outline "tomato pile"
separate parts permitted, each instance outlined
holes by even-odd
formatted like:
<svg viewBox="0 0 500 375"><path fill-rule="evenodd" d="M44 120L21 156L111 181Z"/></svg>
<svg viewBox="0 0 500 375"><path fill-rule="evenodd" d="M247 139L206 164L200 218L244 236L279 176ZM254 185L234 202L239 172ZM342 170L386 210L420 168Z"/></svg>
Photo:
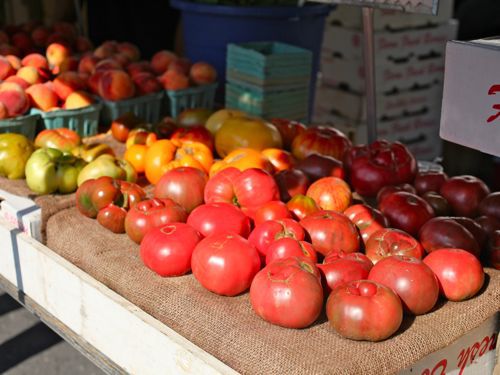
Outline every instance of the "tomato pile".
<svg viewBox="0 0 500 375"><path fill-rule="evenodd" d="M94 218L113 231L125 233L140 246L140 255L146 267L163 277L179 276L191 272L204 288L219 295L235 296L249 291L249 299L256 314L270 323L289 328L304 328L314 323L325 308L332 328L342 336L356 340L380 341L388 338L400 328L404 315L420 315L433 311L440 296L451 301L460 301L473 297L482 289L485 277L482 264L500 268L500 192L492 193L483 181L471 176L448 177L444 172L418 171L416 159L403 144L381 140L368 145L353 145L340 131L323 126L306 128L302 123L278 119L269 123L237 111L222 110L212 114L192 109L180 120L189 122L189 126L179 127L172 119L166 119L153 130L136 129L138 122L125 116L113 122L112 132L116 139L126 143L125 159L155 187L149 200L143 192L134 203L123 189L123 183L109 177L87 180L77 191L77 206L84 215ZM100 218L102 210L108 210L114 226Z"/></svg>

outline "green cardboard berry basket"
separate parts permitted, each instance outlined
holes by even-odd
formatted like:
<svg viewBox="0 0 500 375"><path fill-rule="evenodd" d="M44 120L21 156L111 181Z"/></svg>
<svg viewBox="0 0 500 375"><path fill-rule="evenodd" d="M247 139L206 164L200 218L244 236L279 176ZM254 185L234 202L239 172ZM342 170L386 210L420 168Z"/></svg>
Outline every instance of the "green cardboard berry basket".
<svg viewBox="0 0 500 375"><path fill-rule="evenodd" d="M67 128L75 131L82 137L86 137L98 134L99 118L103 103L97 102L93 104L82 108L68 110L64 109L45 112L32 108L30 113L37 114L40 116L40 120L46 129Z"/></svg>
<svg viewBox="0 0 500 375"><path fill-rule="evenodd" d="M198 108L213 109L214 106L215 96L218 84L214 83L180 90L165 90L164 114L176 118L183 110L187 109Z"/></svg>
<svg viewBox="0 0 500 375"><path fill-rule="evenodd" d="M13 133L22 134L26 136L29 140L34 140L36 133L36 129L40 116L37 114L29 114L27 115L19 116L2 120L0 120L0 133Z"/></svg>
<svg viewBox="0 0 500 375"><path fill-rule="evenodd" d="M104 100L102 101L103 107L101 113L101 122L105 127L111 124L113 120L130 111L140 118L147 122L153 123L158 121L161 119L162 111L162 102L165 94L161 91L159 92L119 101L112 101Z"/></svg>

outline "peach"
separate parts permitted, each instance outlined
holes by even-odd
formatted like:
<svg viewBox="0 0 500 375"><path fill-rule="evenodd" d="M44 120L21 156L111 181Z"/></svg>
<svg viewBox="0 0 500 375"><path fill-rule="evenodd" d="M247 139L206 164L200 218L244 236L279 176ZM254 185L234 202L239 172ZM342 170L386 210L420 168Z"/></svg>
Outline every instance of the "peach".
<svg viewBox="0 0 500 375"><path fill-rule="evenodd" d="M122 65L120 64L115 60L111 58L107 58L98 62L95 67L95 71L117 70L121 70L122 69Z"/></svg>
<svg viewBox="0 0 500 375"><path fill-rule="evenodd" d="M53 80L54 91L63 102L73 92L82 90L86 88L86 84L81 79L77 72L69 71L62 73Z"/></svg>
<svg viewBox="0 0 500 375"><path fill-rule="evenodd" d="M21 67L17 72L17 76L23 79L31 85L42 82L42 80L38 72L38 69L34 67L30 66L24 66L26 67Z"/></svg>
<svg viewBox="0 0 500 375"><path fill-rule="evenodd" d="M115 101L127 99L133 97L135 92L135 89L133 81L127 73L121 70L108 70L103 73L99 80L98 91L100 96L107 100Z"/></svg>
<svg viewBox="0 0 500 375"><path fill-rule="evenodd" d="M21 31L14 34L11 39L11 43L22 51L25 52L30 51L32 50L34 46L32 41L30 37L26 32Z"/></svg>
<svg viewBox="0 0 500 375"><path fill-rule="evenodd" d="M124 54L128 57L130 61L138 61L140 58L140 52L139 48L135 45L131 43L127 42L122 42L124 43L119 43L117 47L117 51Z"/></svg>
<svg viewBox="0 0 500 375"><path fill-rule="evenodd" d="M69 57L71 53L69 48L65 45L60 43L52 43L47 47L46 54L47 59L50 67L59 67L62 62L68 57Z"/></svg>
<svg viewBox="0 0 500 375"><path fill-rule="evenodd" d="M158 80L153 74L146 72L141 72L135 74L132 78L134 83L135 83L138 95L144 95L157 92L163 89L161 84Z"/></svg>
<svg viewBox="0 0 500 375"><path fill-rule="evenodd" d="M30 101L23 88L19 85L13 82L4 82L0 84L0 100L7 109L8 117L12 117L24 114L29 108Z"/></svg>
<svg viewBox="0 0 500 375"><path fill-rule="evenodd" d="M170 90L178 90L185 89L189 87L189 78L185 75L181 73L176 70L167 70L163 75L159 77L159 80L162 84L165 89Z"/></svg>
<svg viewBox="0 0 500 375"><path fill-rule="evenodd" d="M173 61L179 58L172 52L166 50L162 50L154 54L151 60L151 65L156 74L160 74L164 73L168 68L172 61Z"/></svg>
<svg viewBox="0 0 500 375"><path fill-rule="evenodd" d="M93 104L93 99L88 93L81 91L76 91L72 93L66 98L66 100L64 106L65 109L73 109L82 108L90 105Z"/></svg>
<svg viewBox="0 0 500 375"><path fill-rule="evenodd" d="M16 71L20 69L22 65L21 62L20 58L14 55L5 55L6 59L8 60L11 65Z"/></svg>
<svg viewBox="0 0 500 375"><path fill-rule="evenodd" d="M129 59L128 55L125 54L120 52L121 53L117 53L112 56L111 59L115 60L118 64L120 64L122 68L126 66L130 63L130 59Z"/></svg>
<svg viewBox="0 0 500 375"><path fill-rule="evenodd" d="M4 80L8 77L14 74L15 74L15 70L7 58L3 56L0 56L0 80Z"/></svg>
<svg viewBox="0 0 500 375"><path fill-rule="evenodd" d="M40 21L36 20L30 20L26 22L21 26L21 30L29 34L31 34L34 29L38 26L40 25Z"/></svg>
<svg viewBox="0 0 500 375"><path fill-rule="evenodd" d="M168 68L168 70L176 70L185 75L189 75L189 72L191 67L191 63L189 59L183 58L179 58L179 59L172 61Z"/></svg>
<svg viewBox="0 0 500 375"><path fill-rule="evenodd" d="M73 41L77 39L76 38L78 34L76 27L72 24L64 21L58 21L53 24L53 28L54 32L64 35L68 38Z"/></svg>
<svg viewBox="0 0 500 375"><path fill-rule="evenodd" d="M93 73L97 64L100 60L100 59L95 56L91 54L88 54L83 56L80 60L78 67L78 71L82 73L86 73L91 74Z"/></svg>
<svg viewBox="0 0 500 375"><path fill-rule="evenodd" d="M3 43L4 44L0 44L0 55L5 55L3 56L10 55L20 56L21 54L20 50L18 48L13 46L9 44Z"/></svg>
<svg viewBox="0 0 500 375"><path fill-rule="evenodd" d="M9 37L7 33L5 31L1 30L0 31L0 44L9 44Z"/></svg>
<svg viewBox="0 0 500 375"><path fill-rule="evenodd" d="M44 47L48 44L47 43L50 33L50 31L47 27L43 26L37 26L31 33L31 37L36 47Z"/></svg>
<svg viewBox="0 0 500 375"><path fill-rule="evenodd" d="M95 71L88 79L87 84L91 92L98 95L99 94L98 90L99 84L101 77L105 71Z"/></svg>
<svg viewBox="0 0 500 375"><path fill-rule="evenodd" d="M135 74L145 72L153 73L154 72L149 62L147 61L139 61L137 62L133 62L129 64L126 68L126 69L129 74L133 78Z"/></svg>
<svg viewBox="0 0 500 375"><path fill-rule="evenodd" d="M60 33L55 32L50 34L48 38L46 43L47 45L56 44L61 44L67 47L68 49L72 45L73 41L67 36L61 33Z"/></svg>
<svg viewBox="0 0 500 375"><path fill-rule="evenodd" d="M32 106L41 110L46 111L58 105L58 97L55 92L51 89L49 85L43 84L35 84L26 89L26 90Z"/></svg>
<svg viewBox="0 0 500 375"><path fill-rule="evenodd" d="M59 73L70 72L68 71L76 72L78 68L79 62L78 58L74 56L70 56L64 60L63 61L59 67Z"/></svg>
<svg viewBox="0 0 500 375"><path fill-rule="evenodd" d="M6 106L1 102L0 103L0 119L4 119L8 118L8 111Z"/></svg>
<svg viewBox="0 0 500 375"><path fill-rule="evenodd" d="M28 88L30 85L30 84L20 77L13 75L14 76L10 76L4 81L7 82L12 82L17 84L23 88L24 89Z"/></svg>
<svg viewBox="0 0 500 375"><path fill-rule="evenodd" d="M31 66L37 68L48 68L48 64L47 60L43 55L36 53L26 55L21 61L22 66Z"/></svg>
<svg viewBox="0 0 500 375"><path fill-rule="evenodd" d="M76 39L75 44L75 49L80 53L91 51L93 48L92 42L87 38L82 36L78 36Z"/></svg>
<svg viewBox="0 0 500 375"><path fill-rule="evenodd" d="M107 41L103 43L100 46L95 49L94 54L97 57L103 59L112 57L117 51L117 42L115 41Z"/></svg>
<svg viewBox="0 0 500 375"><path fill-rule="evenodd" d="M215 68L211 65L205 62L197 62L191 67L190 72L190 77L193 82L198 85L209 84L215 82L217 75Z"/></svg>

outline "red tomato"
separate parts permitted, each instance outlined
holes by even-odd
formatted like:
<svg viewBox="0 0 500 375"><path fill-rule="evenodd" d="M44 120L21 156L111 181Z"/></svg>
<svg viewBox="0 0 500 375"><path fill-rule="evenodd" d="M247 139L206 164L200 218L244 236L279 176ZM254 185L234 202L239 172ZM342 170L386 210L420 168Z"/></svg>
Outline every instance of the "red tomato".
<svg viewBox="0 0 500 375"><path fill-rule="evenodd" d="M301 220L307 216L317 212L320 210L315 201L311 198L301 194L297 194L287 203L287 208L291 211L293 215L296 219Z"/></svg>
<svg viewBox="0 0 500 375"><path fill-rule="evenodd" d="M403 309L399 297L389 288L375 282L366 280L359 280L350 282L335 289L330 295L327 301L326 308L326 312L331 326L341 335L350 339L356 340L379 341L385 340L397 331L402 323L403 315Z"/></svg>
<svg viewBox="0 0 500 375"><path fill-rule="evenodd" d="M487 195L481 202L478 208L480 215L485 215L492 216L500 220L500 191L494 192Z"/></svg>
<svg viewBox="0 0 500 375"><path fill-rule="evenodd" d="M332 290L348 282L365 279L368 277L372 265L366 262L354 259L345 257L333 261L325 262L322 264L318 264L318 267L321 272L325 291L325 295L329 295Z"/></svg>
<svg viewBox="0 0 500 375"><path fill-rule="evenodd" d="M405 312L416 315L424 314L430 311L435 305L439 296L439 286L438 281L432 270L423 262L416 258L396 255L385 258L379 261L371 270L368 279L375 281L392 289L401 299Z"/></svg>
<svg viewBox="0 0 500 375"><path fill-rule="evenodd" d="M296 136L303 133L307 129L305 125L301 123L296 121L278 118L269 120L277 128L281 135L283 143L283 147L287 150L290 150L293 141Z"/></svg>
<svg viewBox="0 0 500 375"><path fill-rule="evenodd" d="M279 190L272 176L262 170L254 168L247 169L242 172L232 166L219 172L207 182L204 193L205 203L226 202L241 208L244 213L253 218L257 209L264 204L270 201L279 200Z"/></svg>
<svg viewBox="0 0 500 375"><path fill-rule="evenodd" d="M289 258L294 257L300 257L307 258L317 264L317 256L316 252L311 244L307 242L303 241L299 241L292 238L282 238L275 241L268 246L267 250L266 261L266 265L267 265L275 261Z"/></svg>
<svg viewBox="0 0 500 375"><path fill-rule="evenodd" d="M111 231L115 233L124 233L125 231L124 223L127 212L124 208L111 203L106 207L100 210L97 215L97 220L102 226Z"/></svg>
<svg viewBox="0 0 500 375"><path fill-rule="evenodd" d="M369 196L375 196L381 188L387 185L398 185L404 183L412 183L417 172L417 164L416 160L409 150L402 144L398 142L391 143L385 140L378 140L369 145L355 146L347 153L345 160L345 165L349 171L351 183L354 188L359 194Z"/></svg>
<svg viewBox="0 0 500 375"><path fill-rule="evenodd" d="M300 170L305 173L308 178L313 182L321 178L328 177L337 177L343 179L345 178L345 171L343 167L343 163L333 157L324 155L315 154L311 154L296 164L296 169Z"/></svg>
<svg viewBox="0 0 500 375"><path fill-rule="evenodd" d="M351 190L345 181L336 177L325 177L316 181L310 185L307 191L307 196L313 198L320 209L326 210L330 210L338 212L343 212L350 205L352 198Z"/></svg>
<svg viewBox="0 0 500 375"><path fill-rule="evenodd" d="M145 235L140 247L140 255L143 262L147 267L162 277L171 276L180 276L190 271L191 267L191 257L194 249L202 237L194 228L184 223L172 223L165 226L157 227L152 229Z"/></svg>
<svg viewBox="0 0 500 375"><path fill-rule="evenodd" d="M355 224L358 229L365 245L371 235L378 230L389 226L387 218L379 211L367 205L361 204L357 204L349 207L344 211L344 215L345 215Z"/></svg>
<svg viewBox="0 0 500 375"><path fill-rule="evenodd" d="M34 143L36 147L41 148L41 147L48 148L55 148L65 152L70 152L72 149L81 144L81 139L79 135L74 131L70 129L66 128L57 128L55 129L45 129L40 132L35 139Z"/></svg>
<svg viewBox="0 0 500 375"><path fill-rule="evenodd" d="M385 197L379 204L379 209L388 219L391 226L395 228L400 229L410 234L415 236L423 225L428 221L434 217L434 212L431 206L423 199L417 195L405 192L395 192Z"/></svg>
<svg viewBox="0 0 500 375"><path fill-rule="evenodd" d="M254 277L260 269L260 259L257 250L246 240L237 234L225 232L210 236L202 240L193 251L191 265L193 274L203 287L217 294L229 296L234 296L243 292L249 288Z"/></svg>
<svg viewBox="0 0 500 375"><path fill-rule="evenodd" d="M264 259L267 255L267 249L271 243L281 238L291 238L300 241L304 240L305 236L305 231L299 223L291 219L285 219L275 220L265 222L255 227L248 238L250 243L258 250L260 256Z"/></svg>
<svg viewBox="0 0 500 375"><path fill-rule="evenodd" d="M442 185L448 178L447 174L443 172L435 171L428 171L424 172L418 172L415 178L414 183L415 188L417 193L421 195L427 192L433 191L434 192L439 192Z"/></svg>
<svg viewBox="0 0 500 375"><path fill-rule="evenodd" d="M394 185L387 185L380 189L378 193L377 194L376 199L378 204L387 196L393 193L402 191L414 194L416 194L416 189L411 185L407 183L402 183L404 184Z"/></svg>
<svg viewBox="0 0 500 375"><path fill-rule="evenodd" d="M273 324L289 328L304 328L310 325L317 319L321 312L323 304L323 293L319 278L319 272L312 261L302 258L290 258L274 262L267 266L256 275L250 289L250 300L254 311L263 319Z"/></svg>
<svg viewBox="0 0 500 375"><path fill-rule="evenodd" d="M268 148L261 151L261 155L268 160L273 167L276 172L290 169L295 165L295 160L293 156L287 151L281 149L275 148Z"/></svg>
<svg viewBox="0 0 500 375"><path fill-rule="evenodd" d="M339 259L344 259L353 260L361 262L370 270L373 266L372 261L364 254L360 252L348 253L341 251L336 250L332 250L327 254L323 260L323 264L331 263Z"/></svg>
<svg viewBox="0 0 500 375"><path fill-rule="evenodd" d="M311 238L312 244L319 253L325 255L332 250L341 250L347 253L355 252L359 250L360 241L360 237L356 227L344 214L333 211L322 210L312 214L300 221L300 223L305 229Z"/></svg>
<svg viewBox="0 0 500 375"><path fill-rule="evenodd" d="M439 282L439 287L441 295L452 301L462 301L472 297L477 294L483 285L484 281L484 271L479 261L475 256L464 250L451 248L449 249L442 249L434 251L424 259L424 263L429 266L436 276Z"/></svg>
<svg viewBox="0 0 500 375"><path fill-rule="evenodd" d="M476 217L479 213L479 206L481 202L490 192L489 188L483 181L476 177L467 175L463 176L457 176L450 178L443 183L439 192L449 203L453 211L457 216Z"/></svg>
<svg viewBox="0 0 500 375"><path fill-rule="evenodd" d="M305 132L295 137L292 144L292 153L297 159L301 160L312 154L317 154L331 156L337 159L342 160L345 153L347 151L353 146L345 134L334 128L325 126L308 127Z"/></svg>
<svg viewBox="0 0 500 375"><path fill-rule="evenodd" d="M487 249L486 258L490 266L500 271L500 230L496 230L491 234L488 248Z"/></svg>
<svg viewBox="0 0 500 375"><path fill-rule="evenodd" d="M140 202L132 207L127 214L125 221L125 230L128 236L136 243L140 243L145 235L154 228L177 222L185 222L187 218L187 214L184 208L179 205L172 200L167 198L164 199L154 198Z"/></svg>
<svg viewBox="0 0 500 375"><path fill-rule="evenodd" d="M251 220L239 209L229 203L220 203L204 204L194 209L189 216L186 222L206 237L227 232L233 232L246 238L249 234L251 229Z"/></svg>
<svg viewBox="0 0 500 375"><path fill-rule="evenodd" d="M439 194L431 191L422 194L421 196L432 208L434 212L435 216L449 216L451 213L451 208L447 200Z"/></svg>
<svg viewBox="0 0 500 375"><path fill-rule="evenodd" d="M270 220L274 220L287 218L291 218L291 214L286 205L286 204L280 201L269 201L263 205L259 208L257 210L254 217L254 221L255 225L259 225L266 221Z"/></svg>
<svg viewBox="0 0 500 375"><path fill-rule="evenodd" d="M377 231L371 235L367 242L365 251L367 256L375 264L383 258L394 255L402 255L414 257L418 259L422 259L424 252L422 245L414 238L409 234L400 230L392 228L385 228Z"/></svg>
<svg viewBox="0 0 500 375"><path fill-rule="evenodd" d="M184 128L181 127L174 131L170 138L171 140L190 141L194 141L199 142L205 144L213 153L214 149L214 142L212 134L202 125L192 126Z"/></svg>
<svg viewBox="0 0 500 375"><path fill-rule="evenodd" d="M480 256L480 248L476 240L471 232L461 224L451 217L438 217L430 220L425 224L422 227L419 233L419 239L423 247L427 253L433 252L435 250L443 248L461 248L477 256Z"/></svg>
<svg viewBox="0 0 500 375"><path fill-rule="evenodd" d="M203 203L204 199L204 189L208 178L206 174L198 168L188 167L179 167L166 172L160 179L156 185L153 193L155 198L170 198L185 208L188 213Z"/></svg>
<svg viewBox="0 0 500 375"><path fill-rule="evenodd" d="M301 171L297 169L290 169L288 170L280 171L273 176L278 186L281 199L283 202L287 202L293 197L300 194L305 195L307 191L309 184L309 180L305 174Z"/></svg>

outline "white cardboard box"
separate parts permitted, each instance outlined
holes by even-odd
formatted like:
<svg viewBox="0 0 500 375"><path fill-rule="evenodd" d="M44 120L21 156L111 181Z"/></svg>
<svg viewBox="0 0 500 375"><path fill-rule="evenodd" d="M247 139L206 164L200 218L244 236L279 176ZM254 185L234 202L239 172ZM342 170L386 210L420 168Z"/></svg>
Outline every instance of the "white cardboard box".
<svg viewBox="0 0 500 375"><path fill-rule="evenodd" d="M425 56L432 52L444 55L445 47L447 41L456 38L459 23L455 20L450 20L445 23L432 28L411 29L393 32L389 31L379 31L374 34L375 59L376 63L382 63L386 60L415 60ZM322 52L323 57L331 57L340 56L344 59L356 59L361 61L363 58L363 32L338 26L325 27Z"/></svg>
<svg viewBox="0 0 500 375"><path fill-rule="evenodd" d="M418 90L410 90L388 95L380 93L377 96L377 118L380 120L394 118L398 118L409 114L428 113L435 113L439 119L442 96L442 88L441 84L432 84L429 88ZM317 88L315 99L315 111L322 113L327 112L359 122L366 121L366 96L354 93L341 89L325 86Z"/></svg>
<svg viewBox="0 0 500 375"><path fill-rule="evenodd" d="M445 22L453 16L453 0L439 0L438 12L436 16L431 15L403 13L399 11L390 10L376 9L374 13L374 26L375 30L392 29L399 29L403 28L424 26L430 24L437 24ZM344 27L356 29L362 29L362 20L361 11L360 6L340 5L328 16L328 24L340 25Z"/></svg>
<svg viewBox="0 0 500 375"><path fill-rule="evenodd" d="M5 220L12 224L28 235L39 241L42 241L41 232L41 211L40 207L36 205L34 201L28 198L17 196L0 189L0 216Z"/></svg>
<svg viewBox="0 0 500 375"><path fill-rule="evenodd" d="M500 156L500 38L486 40L479 40L468 42L453 41L447 43L446 54L446 67L443 96L441 124L440 134L443 139L494 155Z"/></svg>

